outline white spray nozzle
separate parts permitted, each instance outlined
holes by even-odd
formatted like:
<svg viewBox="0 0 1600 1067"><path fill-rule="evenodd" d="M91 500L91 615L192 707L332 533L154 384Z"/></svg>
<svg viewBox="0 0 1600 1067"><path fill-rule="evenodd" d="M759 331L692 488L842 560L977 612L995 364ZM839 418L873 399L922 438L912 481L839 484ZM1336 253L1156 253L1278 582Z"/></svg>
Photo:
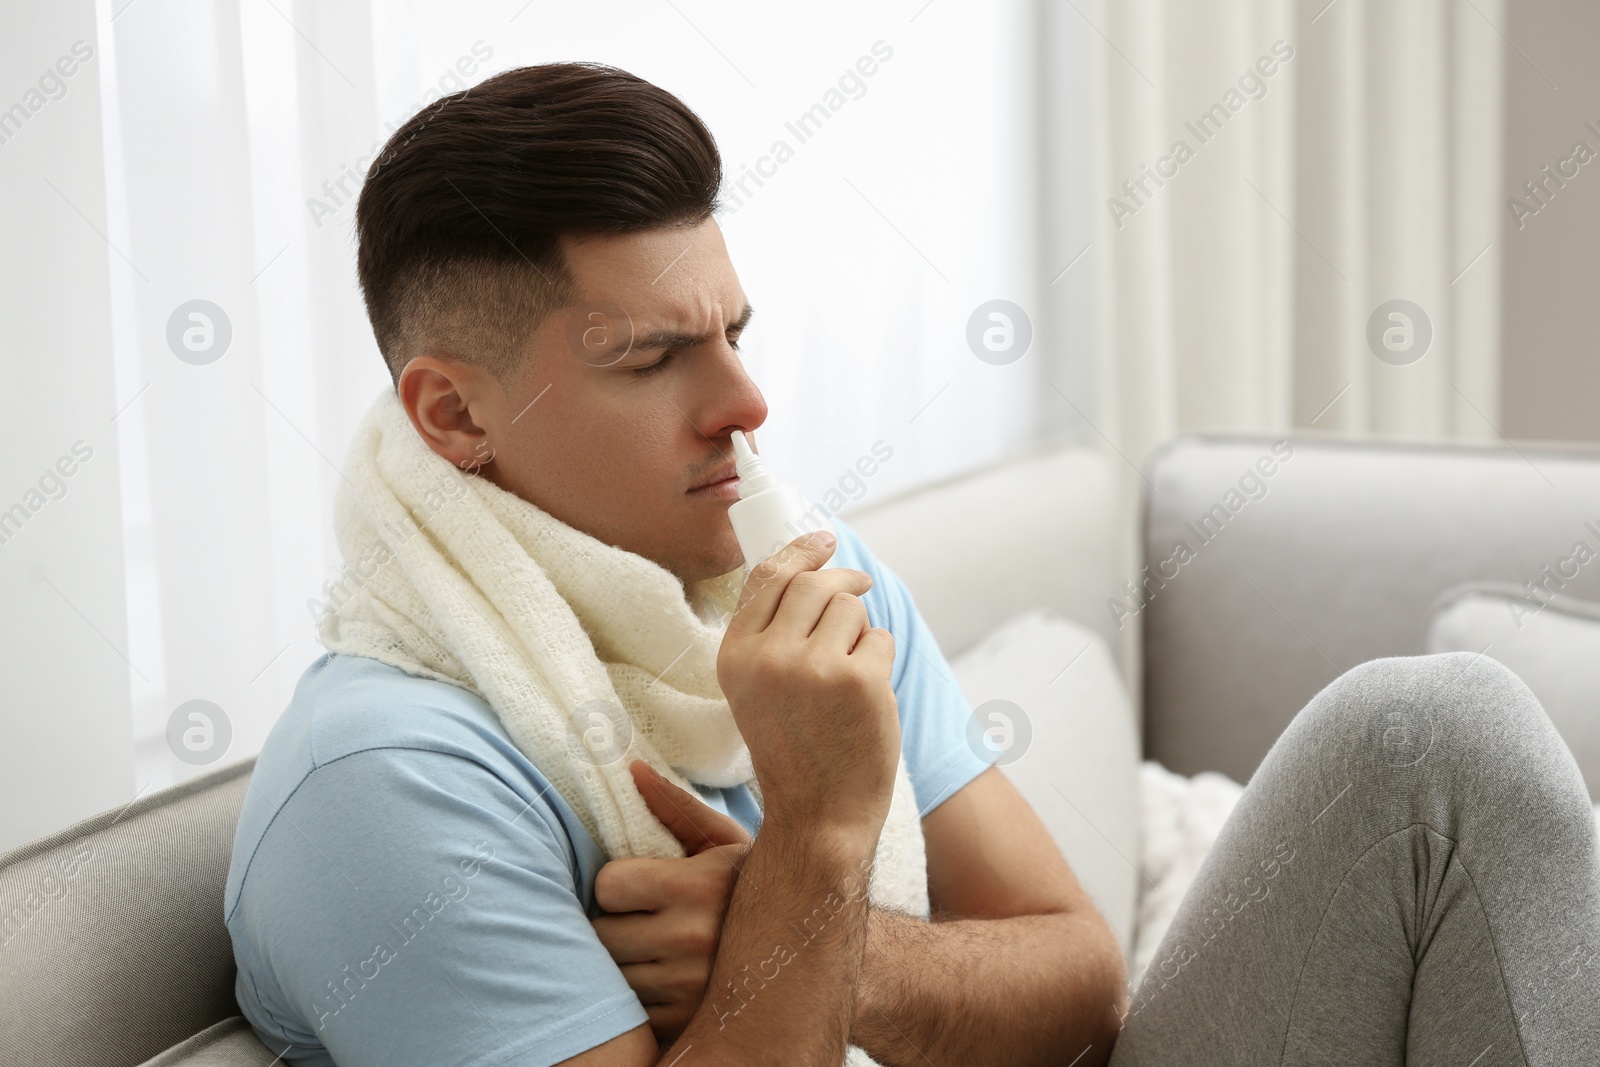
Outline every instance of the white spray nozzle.
<svg viewBox="0 0 1600 1067"><path fill-rule="evenodd" d="M778 485L776 477L767 470L760 456L751 449L744 431L734 430L731 436L737 471L739 477L738 494L741 499L747 498L755 493Z"/></svg>

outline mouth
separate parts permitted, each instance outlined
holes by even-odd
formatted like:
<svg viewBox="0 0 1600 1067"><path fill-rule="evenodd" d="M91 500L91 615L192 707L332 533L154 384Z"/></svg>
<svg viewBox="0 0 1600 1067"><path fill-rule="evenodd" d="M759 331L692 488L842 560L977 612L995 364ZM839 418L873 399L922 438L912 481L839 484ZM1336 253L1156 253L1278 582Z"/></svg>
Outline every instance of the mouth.
<svg viewBox="0 0 1600 1067"><path fill-rule="evenodd" d="M690 495L722 495L736 490L739 482L735 467L731 464L712 473L706 480L688 490Z"/></svg>

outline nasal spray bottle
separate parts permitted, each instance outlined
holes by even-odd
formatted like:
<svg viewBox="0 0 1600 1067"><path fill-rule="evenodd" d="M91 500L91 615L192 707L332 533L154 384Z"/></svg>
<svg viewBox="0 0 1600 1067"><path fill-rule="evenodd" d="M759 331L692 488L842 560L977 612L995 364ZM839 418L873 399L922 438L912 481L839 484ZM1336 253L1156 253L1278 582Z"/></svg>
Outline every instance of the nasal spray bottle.
<svg viewBox="0 0 1600 1067"><path fill-rule="evenodd" d="M739 499L729 506L728 514L746 562L746 572L802 535L821 529L837 535L827 509L820 504L812 505L794 488L782 484L767 470L761 457L752 450L744 432L735 429L731 437L739 483L737 488ZM834 560L831 556L821 568L834 567Z"/></svg>

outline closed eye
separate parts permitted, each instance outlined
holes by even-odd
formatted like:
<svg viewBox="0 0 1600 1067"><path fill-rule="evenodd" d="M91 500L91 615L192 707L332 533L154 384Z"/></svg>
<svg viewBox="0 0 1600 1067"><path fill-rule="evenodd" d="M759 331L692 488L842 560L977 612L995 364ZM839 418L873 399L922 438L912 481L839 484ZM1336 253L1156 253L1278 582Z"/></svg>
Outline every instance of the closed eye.
<svg viewBox="0 0 1600 1067"><path fill-rule="evenodd" d="M667 350L659 360L652 364L632 369L633 376L642 378L650 376L663 370L675 355L674 350Z"/></svg>
<svg viewBox="0 0 1600 1067"><path fill-rule="evenodd" d="M652 364L632 369L631 373L636 377L642 378L649 377L663 370L675 356L677 350L669 349L663 353L661 358ZM735 330L730 332L728 343L736 351L742 351L739 342L742 331Z"/></svg>

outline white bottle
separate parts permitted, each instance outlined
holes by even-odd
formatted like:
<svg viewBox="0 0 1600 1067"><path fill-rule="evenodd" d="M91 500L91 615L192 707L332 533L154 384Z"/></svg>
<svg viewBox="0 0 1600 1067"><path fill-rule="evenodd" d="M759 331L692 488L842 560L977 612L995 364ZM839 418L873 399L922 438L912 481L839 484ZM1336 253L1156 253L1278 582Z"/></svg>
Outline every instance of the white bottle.
<svg viewBox="0 0 1600 1067"><path fill-rule="evenodd" d="M735 430L731 436L739 480L738 499L728 507L728 514L746 562L746 572L800 536L824 528L837 536L827 509L819 504L809 504L796 489L782 484L767 470L761 457L752 450L744 432ZM831 557L822 565L822 569L835 566Z"/></svg>

